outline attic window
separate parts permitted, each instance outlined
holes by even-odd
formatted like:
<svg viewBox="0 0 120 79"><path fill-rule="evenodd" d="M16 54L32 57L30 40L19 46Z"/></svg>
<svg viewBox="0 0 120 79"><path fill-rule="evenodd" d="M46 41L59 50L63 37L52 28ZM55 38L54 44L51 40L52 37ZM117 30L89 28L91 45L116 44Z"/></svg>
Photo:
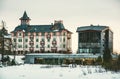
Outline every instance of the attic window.
<svg viewBox="0 0 120 79"><path fill-rule="evenodd" d="M19 33L19 36L21 36L21 33Z"/></svg>

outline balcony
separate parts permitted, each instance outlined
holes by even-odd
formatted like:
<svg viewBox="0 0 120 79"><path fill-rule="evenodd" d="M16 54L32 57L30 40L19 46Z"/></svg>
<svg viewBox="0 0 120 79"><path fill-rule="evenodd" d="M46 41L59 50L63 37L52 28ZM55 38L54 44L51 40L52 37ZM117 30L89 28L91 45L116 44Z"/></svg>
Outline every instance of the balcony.
<svg viewBox="0 0 120 79"><path fill-rule="evenodd" d="M57 45L57 41L52 41L52 45Z"/></svg>
<svg viewBox="0 0 120 79"><path fill-rule="evenodd" d="M30 39L34 39L34 36L32 35L30 35Z"/></svg>
<svg viewBox="0 0 120 79"><path fill-rule="evenodd" d="M45 47L40 47L40 51L44 52L45 51Z"/></svg>
<svg viewBox="0 0 120 79"><path fill-rule="evenodd" d="M45 41L40 41L40 45L45 45Z"/></svg>
<svg viewBox="0 0 120 79"><path fill-rule="evenodd" d="M30 45L34 45L34 42L32 41L29 42Z"/></svg>
<svg viewBox="0 0 120 79"><path fill-rule="evenodd" d="M57 50L57 47L51 47L51 50Z"/></svg>
<svg viewBox="0 0 120 79"><path fill-rule="evenodd" d="M29 47L29 50L32 51L34 50L34 47Z"/></svg>
<svg viewBox="0 0 120 79"><path fill-rule="evenodd" d="M49 34L45 36L47 37L45 38L50 39L51 37L51 35Z"/></svg>

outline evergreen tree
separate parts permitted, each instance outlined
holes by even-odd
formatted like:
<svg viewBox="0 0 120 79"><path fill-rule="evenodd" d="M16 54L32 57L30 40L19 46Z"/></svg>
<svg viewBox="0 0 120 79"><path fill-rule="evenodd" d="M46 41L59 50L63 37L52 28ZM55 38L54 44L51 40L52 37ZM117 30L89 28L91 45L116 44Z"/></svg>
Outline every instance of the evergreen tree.
<svg viewBox="0 0 120 79"><path fill-rule="evenodd" d="M97 60L96 58L96 63L100 65L101 63L102 65L102 57L100 56L98 56Z"/></svg>
<svg viewBox="0 0 120 79"><path fill-rule="evenodd" d="M117 60L117 64L119 67L120 69L120 55L119 55Z"/></svg>
<svg viewBox="0 0 120 79"><path fill-rule="evenodd" d="M103 55L103 62L105 63L109 63L110 64L112 60L112 56L109 48L106 48Z"/></svg>
<svg viewBox="0 0 120 79"><path fill-rule="evenodd" d="M12 58L11 65L16 65L16 63L14 59L13 60Z"/></svg>

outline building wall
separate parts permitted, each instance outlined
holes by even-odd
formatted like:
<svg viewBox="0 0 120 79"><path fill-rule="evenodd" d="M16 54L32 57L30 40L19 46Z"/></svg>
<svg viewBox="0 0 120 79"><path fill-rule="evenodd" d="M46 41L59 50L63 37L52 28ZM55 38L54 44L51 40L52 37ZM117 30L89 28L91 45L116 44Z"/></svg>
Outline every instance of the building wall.
<svg viewBox="0 0 120 79"><path fill-rule="evenodd" d="M108 28L105 29L100 31L97 31L101 34L99 35L97 35L98 39L99 37L98 41L94 41L96 40L90 42L86 40L91 40L87 38L90 36L86 34L84 36L80 36L81 31L79 32L78 33L78 53L81 53L83 52L80 52L80 48L84 49L85 47L85 51L84 54L85 53L89 52L87 50L87 48L91 48L89 47L97 49L95 48L97 47L100 49L99 52L95 52L97 54L103 54L105 49L108 48L109 48L112 54L113 50L113 32ZM97 34L98 33L95 31L93 31L93 34ZM79 39L81 38L84 37L84 40L82 41ZM82 33L86 33L88 31L82 31ZM96 37L96 36L94 36L94 40ZM94 52L92 52L90 53L94 54ZM91 35L90 38L92 39Z"/></svg>
<svg viewBox="0 0 120 79"><path fill-rule="evenodd" d="M79 46L78 50L79 48L78 52L81 53L100 53L100 41L101 37L100 32L96 31L82 31L84 32L79 32L79 37L78 35L79 39L79 43L78 46L79 44L78 48Z"/></svg>
<svg viewBox="0 0 120 79"><path fill-rule="evenodd" d="M64 30L60 32L56 32L54 36L53 34L55 33L49 33L50 35L50 41L48 41L47 37L48 33L46 32L45 32L43 37L41 32L37 33L39 34L37 36L36 33L33 33L33 43L32 43L34 50L32 52L36 52L39 53L41 52L40 49L42 46L40 43L43 38L45 42L44 48L45 46L45 52L52 52L51 47L53 47L53 44L52 43L54 39L56 39L56 43L57 42L55 46L56 48L57 46L57 50L56 52L64 51L68 52L68 47L70 50L71 48L71 38L69 39L67 38L68 34L72 35L70 33L65 30ZM31 46L30 44L31 38L30 40L31 34L32 33L28 33L27 37L25 34L26 33L22 31L18 31L16 34L16 35L12 33L12 38L13 42L12 40L14 46L12 50L12 51L16 51L17 54L24 54L27 50L27 53L30 53L31 51L29 50ZM16 41L13 40L17 39L16 40ZM70 53L71 51L71 50L69 51Z"/></svg>

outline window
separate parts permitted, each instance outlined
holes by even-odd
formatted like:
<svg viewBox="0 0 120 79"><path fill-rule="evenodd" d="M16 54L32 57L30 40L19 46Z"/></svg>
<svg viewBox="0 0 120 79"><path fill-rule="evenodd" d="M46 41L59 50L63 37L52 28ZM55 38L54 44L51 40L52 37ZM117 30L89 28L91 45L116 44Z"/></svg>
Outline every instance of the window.
<svg viewBox="0 0 120 79"><path fill-rule="evenodd" d="M18 39L18 42L22 42L22 39Z"/></svg>
<svg viewBox="0 0 120 79"><path fill-rule="evenodd" d="M21 36L21 33L19 33L19 36Z"/></svg>
<svg viewBox="0 0 120 79"><path fill-rule="evenodd" d="M46 46L49 48L50 48L50 45Z"/></svg>
<svg viewBox="0 0 120 79"><path fill-rule="evenodd" d="M39 42L39 39L37 37L36 42Z"/></svg>
<svg viewBox="0 0 120 79"><path fill-rule="evenodd" d="M28 39L25 39L25 42L28 42Z"/></svg>
<svg viewBox="0 0 120 79"><path fill-rule="evenodd" d="M36 48L39 48L38 44L37 46L36 44Z"/></svg>
<svg viewBox="0 0 120 79"><path fill-rule="evenodd" d="M63 38L63 42L65 42L65 38Z"/></svg>
<svg viewBox="0 0 120 79"><path fill-rule="evenodd" d="M18 45L18 48L22 48L22 45Z"/></svg>
<svg viewBox="0 0 120 79"><path fill-rule="evenodd" d="M50 39L47 39L48 42L50 42Z"/></svg>
<svg viewBox="0 0 120 79"><path fill-rule="evenodd" d="M63 48L65 48L65 44L64 43Z"/></svg>
<svg viewBox="0 0 120 79"><path fill-rule="evenodd" d="M44 41L44 38L42 38L42 41Z"/></svg>
<svg viewBox="0 0 120 79"><path fill-rule="evenodd" d="M25 44L25 48L28 48L27 44L26 46Z"/></svg>
<svg viewBox="0 0 120 79"><path fill-rule="evenodd" d="M14 39L13 39L15 43L16 41L15 37Z"/></svg>

